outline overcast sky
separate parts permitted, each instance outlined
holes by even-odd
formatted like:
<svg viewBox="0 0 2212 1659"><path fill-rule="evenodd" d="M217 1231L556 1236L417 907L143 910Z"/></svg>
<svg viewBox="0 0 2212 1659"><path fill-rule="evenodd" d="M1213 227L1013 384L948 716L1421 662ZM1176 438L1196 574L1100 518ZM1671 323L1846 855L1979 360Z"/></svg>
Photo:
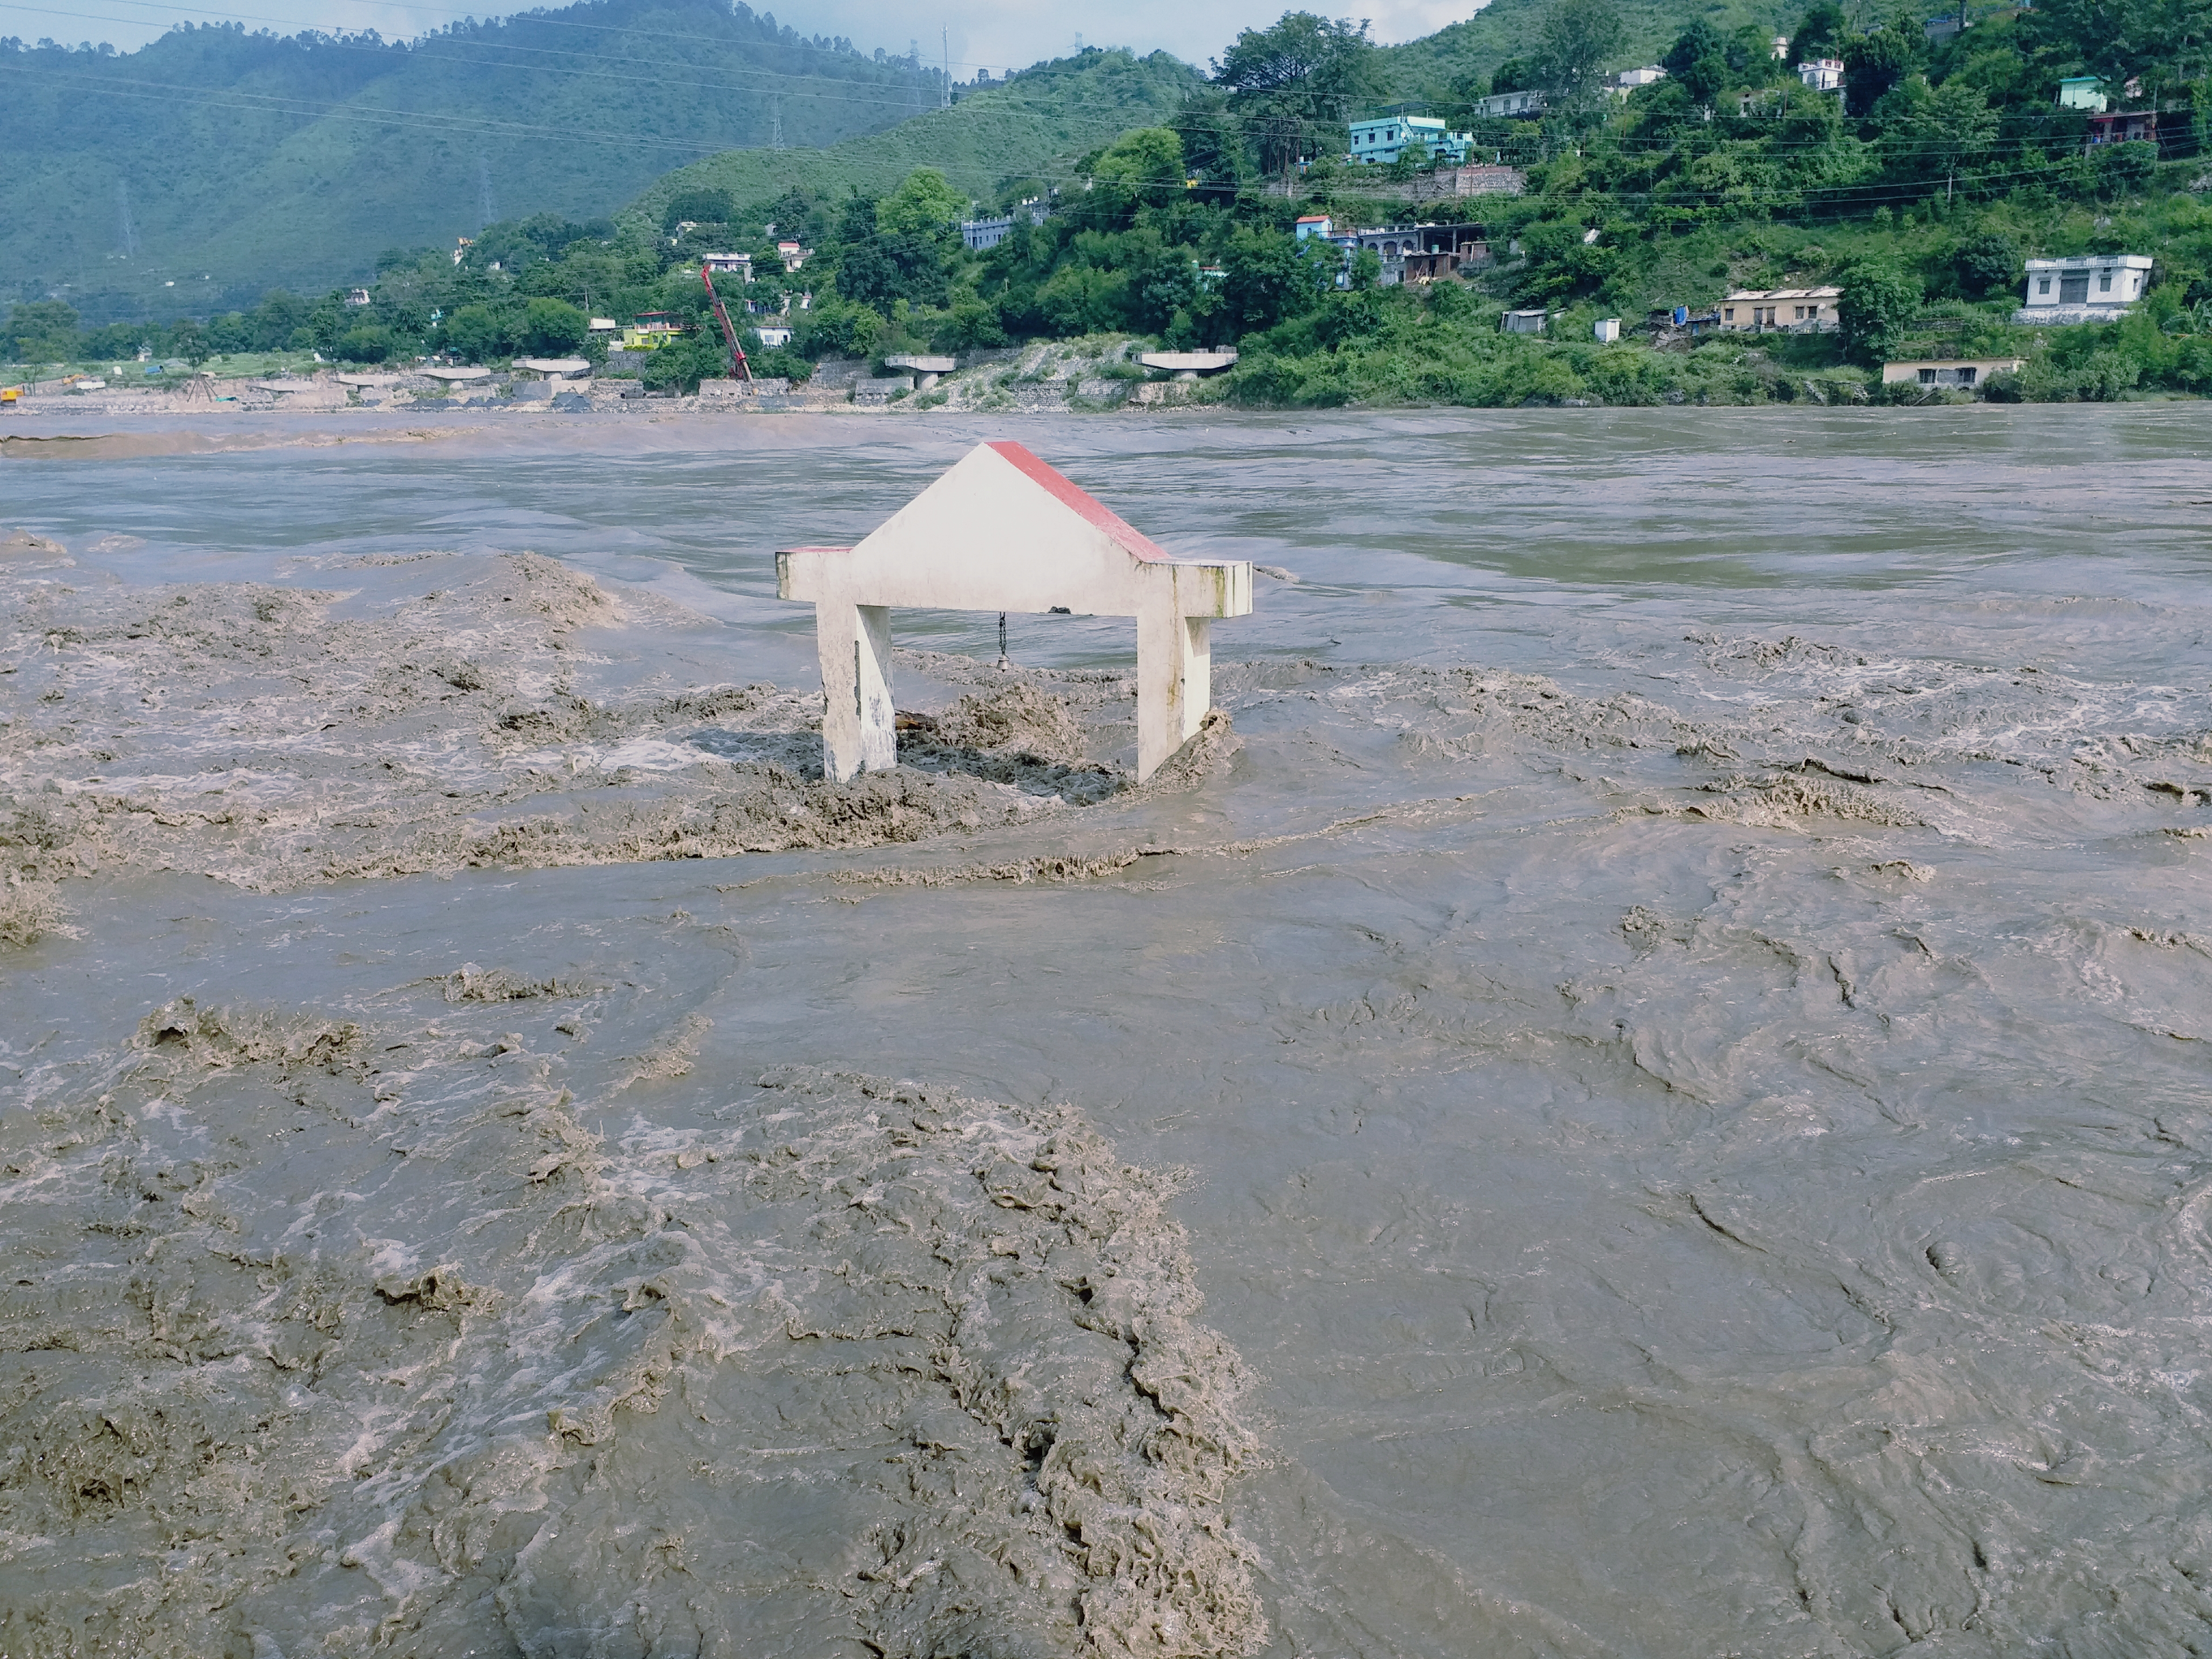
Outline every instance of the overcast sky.
<svg viewBox="0 0 2212 1659"><path fill-rule="evenodd" d="M1267 24L1297 0L1120 0L1113 5L1041 6L1034 0L922 0L919 5L872 3L867 0L792 0L788 6L750 0L802 33L847 36L863 50L902 52L915 42L931 61L940 54L940 30L948 31L955 78L969 81L980 67L999 73L1072 52L1078 44L1169 51L1202 69L1244 27ZM40 0L36 5L0 2L0 36L112 43L121 51L145 43L179 21L243 21L248 28L377 30L388 39L409 37L465 15L496 16L520 6L408 4L392 0L213 0L205 7L133 0ZM1377 0L1341 9L1373 19L1375 39L1386 43L1415 38L1472 14L1474 0ZM1339 8L1304 0L1309 8L1333 13Z"/></svg>

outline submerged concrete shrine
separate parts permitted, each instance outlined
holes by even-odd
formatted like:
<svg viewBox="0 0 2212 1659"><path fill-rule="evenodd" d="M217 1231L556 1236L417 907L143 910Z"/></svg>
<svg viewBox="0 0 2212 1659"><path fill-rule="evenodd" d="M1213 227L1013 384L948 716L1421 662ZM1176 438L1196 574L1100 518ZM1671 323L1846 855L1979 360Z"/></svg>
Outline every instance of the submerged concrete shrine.
<svg viewBox="0 0 2212 1659"><path fill-rule="evenodd" d="M814 603L824 696L824 774L841 782L860 770L889 769L897 763L890 665L892 607L1134 617L1138 631L1139 781L1146 780L1196 731L1210 705L1210 619L1251 613L1253 568L1249 562L1181 559L1171 556L1020 444L1006 441L981 444L857 546L786 548L776 554L780 598Z"/></svg>

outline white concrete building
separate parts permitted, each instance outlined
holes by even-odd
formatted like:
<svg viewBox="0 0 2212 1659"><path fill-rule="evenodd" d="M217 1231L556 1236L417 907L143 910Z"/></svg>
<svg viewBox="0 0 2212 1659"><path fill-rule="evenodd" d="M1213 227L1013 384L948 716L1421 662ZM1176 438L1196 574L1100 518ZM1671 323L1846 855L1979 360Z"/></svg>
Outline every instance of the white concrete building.
<svg viewBox="0 0 2212 1659"><path fill-rule="evenodd" d="M1531 118L1541 116L1547 106L1547 100L1542 91L1530 89L1492 94L1475 100L1473 107L1476 117L1486 118Z"/></svg>
<svg viewBox="0 0 2212 1659"><path fill-rule="evenodd" d="M1844 66L1839 58L1821 58L1804 61L1796 67L1802 85L1809 88L1822 91L1839 91L1843 86Z"/></svg>
<svg viewBox="0 0 2212 1659"><path fill-rule="evenodd" d="M1624 98L1640 88L1652 84L1667 78L1668 72L1662 66L1650 65L1619 71L1609 78L1607 88L1612 94Z"/></svg>
<svg viewBox="0 0 2212 1659"><path fill-rule="evenodd" d="M2123 315L2146 291L2154 261L2148 256L2124 254L2084 254L2061 258L2030 259L2026 262L2025 304L2014 315L2014 323L2050 325L2112 320Z"/></svg>

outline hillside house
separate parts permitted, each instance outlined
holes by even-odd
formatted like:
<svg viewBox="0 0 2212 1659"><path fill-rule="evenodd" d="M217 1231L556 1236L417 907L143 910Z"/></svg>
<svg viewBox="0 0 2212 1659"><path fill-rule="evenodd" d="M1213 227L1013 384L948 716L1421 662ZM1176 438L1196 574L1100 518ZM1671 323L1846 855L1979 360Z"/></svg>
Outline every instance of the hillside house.
<svg viewBox="0 0 2212 1659"><path fill-rule="evenodd" d="M1352 162L1386 165L1395 162L1407 149L1419 149L1432 159L1445 159L1455 165L1466 161L1473 141L1469 134L1449 131L1442 119L1423 116L1388 116L1350 124L1351 143L1346 159Z"/></svg>
<svg viewBox="0 0 2212 1659"><path fill-rule="evenodd" d="M963 245L971 252L987 252L995 247L1012 233L1015 222L1013 216L1009 215L962 220L960 227Z"/></svg>
<svg viewBox="0 0 2212 1659"><path fill-rule="evenodd" d="M1474 114L1480 118L1539 118L1544 114L1547 106L1546 95L1539 90L1527 89L1492 94L1475 100L1473 106Z"/></svg>
<svg viewBox="0 0 2212 1659"><path fill-rule="evenodd" d="M731 274L738 276L741 283L750 283L752 279L752 256L748 252L723 252L705 254L702 262L704 268L714 274Z"/></svg>
<svg viewBox="0 0 2212 1659"><path fill-rule="evenodd" d="M1636 90L1667 78L1668 71L1659 65L1650 65L1620 71L1608 78L1607 89L1611 95L1625 98Z"/></svg>
<svg viewBox="0 0 2212 1659"><path fill-rule="evenodd" d="M1972 389L1985 384L1992 374L2016 372L2026 363L2022 358L1975 360L1912 360L1883 363L1882 384L1912 384L1932 388Z"/></svg>
<svg viewBox="0 0 2212 1659"><path fill-rule="evenodd" d="M688 331L676 313L665 312L651 312L635 314L632 325L623 332L622 348L626 350L652 350L659 349Z"/></svg>
<svg viewBox="0 0 2212 1659"><path fill-rule="evenodd" d="M1315 237L1325 240L1332 239L1333 220L1328 215L1310 215L1298 217L1294 228L1294 238L1300 242Z"/></svg>
<svg viewBox="0 0 2212 1659"><path fill-rule="evenodd" d="M2088 119L2087 147L2131 142L2159 143L2160 134L2159 114L2154 111L2123 111L2092 114Z"/></svg>
<svg viewBox="0 0 2212 1659"><path fill-rule="evenodd" d="M1475 251L1463 256L1469 258L1487 258L1486 228L1480 223L1446 224L1424 223L1363 228L1354 232L1349 244L1355 248L1372 250L1387 261L1417 254L1454 253L1463 248Z"/></svg>
<svg viewBox="0 0 2212 1659"><path fill-rule="evenodd" d="M1771 290L1737 290L1726 295L1719 307L1720 331L1785 331L1804 333L1832 332L1838 325L1839 287L1826 286Z"/></svg>
<svg viewBox="0 0 2212 1659"><path fill-rule="evenodd" d="M806 260L811 257L813 250L805 249L796 240L780 240L777 244L777 252L787 273L794 273L802 268Z"/></svg>
<svg viewBox="0 0 2212 1659"><path fill-rule="evenodd" d="M1456 281L1462 264L1486 262L1490 257L1486 228L1480 223L1431 224L1399 225L1358 229L1348 236L1330 238L1346 249L1346 258L1359 249L1376 252L1382 264L1381 281L1387 287L1407 282Z"/></svg>
<svg viewBox="0 0 2212 1659"><path fill-rule="evenodd" d="M2103 113L2109 105L2100 78L2092 75L2063 78L2059 82L2056 102L2057 107Z"/></svg>
<svg viewBox="0 0 2212 1659"><path fill-rule="evenodd" d="M1802 84L1808 88L1826 92L1839 92L1843 87L1844 70L1844 63L1836 58L1806 60L1796 67Z"/></svg>
<svg viewBox="0 0 2212 1659"><path fill-rule="evenodd" d="M2145 255L2087 254L2059 258L2029 259L2026 263L2025 305L2012 315L2015 324L2040 325L2114 320L2122 316L2146 291L2154 261Z"/></svg>

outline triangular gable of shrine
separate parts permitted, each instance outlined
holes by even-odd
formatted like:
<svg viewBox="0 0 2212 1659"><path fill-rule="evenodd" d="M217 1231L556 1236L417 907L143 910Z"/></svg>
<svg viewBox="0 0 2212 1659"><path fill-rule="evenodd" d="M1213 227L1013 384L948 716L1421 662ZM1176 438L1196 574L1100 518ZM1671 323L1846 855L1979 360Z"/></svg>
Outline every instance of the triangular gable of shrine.
<svg viewBox="0 0 2212 1659"><path fill-rule="evenodd" d="M1179 568L1211 567L1218 562L1176 558L1020 443L1008 441L980 444L848 553L811 549L791 551L833 561L836 586L863 605L1015 611L1133 611L1141 593ZM793 569L799 583L785 597L811 597L810 579Z"/></svg>

